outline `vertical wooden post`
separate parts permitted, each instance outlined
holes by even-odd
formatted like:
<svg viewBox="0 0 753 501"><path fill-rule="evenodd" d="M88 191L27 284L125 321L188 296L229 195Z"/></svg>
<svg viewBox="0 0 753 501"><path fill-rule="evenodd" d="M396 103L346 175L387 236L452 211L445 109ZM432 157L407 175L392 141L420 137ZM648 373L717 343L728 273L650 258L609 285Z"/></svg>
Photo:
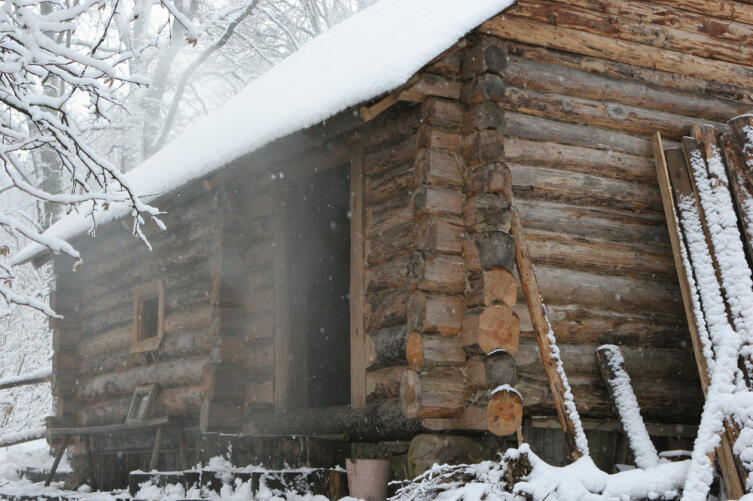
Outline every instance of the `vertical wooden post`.
<svg viewBox="0 0 753 501"><path fill-rule="evenodd" d="M513 207L512 222L512 231L515 239L516 255L516 263L520 278L521 285L525 295L541 358L554 399L555 405L571 460L575 461L582 456L589 454L586 436L572 398L572 394L559 358L559 353L553 338L553 332L538 287L528 247L517 208Z"/></svg>
<svg viewBox="0 0 753 501"><path fill-rule="evenodd" d="M155 435L155 442L152 453L149 466L149 471L156 470L158 463L159 456L161 449L161 444L163 436L163 426L158 426Z"/></svg>
<svg viewBox="0 0 753 501"><path fill-rule="evenodd" d="M351 216L350 227L350 242L351 246L350 261L350 345L351 407L355 409L366 407L366 354L367 342L364 324L364 289L365 261L363 183L363 151L360 136L356 135L350 141L351 160L350 165L350 212Z"/></svg>
<svg viewBox="0 0 753 501"><path fill-rule="evenodd" d="M286 216L286 210L284 206L279 206L274 218L274 237L275 241L274 256L275 305L274 339L274 403L276 412L284 412L288 406L289 365L288 360L290 329L290 320L287 267L287 240L285 234Z"/></svg>
<svg viewBox="0 0 753 501"><path fill-rule="evenodd" d="M61 460L70 442L70 435L66 434L60 447L57 452L52 466L49 472L45 481L45 486L49 486L53 479L58 467Z"/></svg>

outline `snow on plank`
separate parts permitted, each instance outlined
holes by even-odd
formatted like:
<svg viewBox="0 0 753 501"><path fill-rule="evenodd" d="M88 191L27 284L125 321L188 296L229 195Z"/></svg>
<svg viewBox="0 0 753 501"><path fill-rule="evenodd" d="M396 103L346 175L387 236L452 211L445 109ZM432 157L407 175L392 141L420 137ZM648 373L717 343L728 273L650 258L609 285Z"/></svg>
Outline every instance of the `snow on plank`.
<svg viewBox="0 0 753 501"><path fill-rule="evenodd" d="M44 438L46 430L45 427L36 428L9 433L0 434L0 447L7 447L39 439Z"/></svg>
<svg viewBox="0 0 753 501"><path fill-rule="evenodd" d="M640 468L646 469L659 464L659 458L656 448L652 442L640 413L640 408L631 384L631 379L624 367L624 359L619 348L614 345L601 345L596 351L598 364L618 412L622 426L634 455L636 465Z"/></svg>

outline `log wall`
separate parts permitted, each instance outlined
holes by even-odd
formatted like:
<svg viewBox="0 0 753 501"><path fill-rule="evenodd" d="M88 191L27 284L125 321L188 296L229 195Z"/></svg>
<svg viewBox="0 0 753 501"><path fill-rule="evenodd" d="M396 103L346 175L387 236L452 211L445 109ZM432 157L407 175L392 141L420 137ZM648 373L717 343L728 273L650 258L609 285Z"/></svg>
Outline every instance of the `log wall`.
<svg viewBox="0 0 753 501"><path fill-rule="evenodd" d="M487 41L506 53L506 60L492 69L504 82L493 100L503 110L504 159L512 175L513 194L527 232L541 290L557 332L566 369L581 413L590 417L614 416L598 373L592 352L602 343L621 344L645 419L654 421L693 422L698 419L702 398L677 284L648 137L656 129L670 142L688 133L688 126L699 121L716 124L752 109L753 62L739 47L751 40L753 5L739 2L704 2L585 0L521 0L503 14L485 23L479 31L489 34ZM514 309L521 319L521 340L518 355L519 387L528 413L549 413L554 405L539 361L527 312L521 301Z"/></svg>

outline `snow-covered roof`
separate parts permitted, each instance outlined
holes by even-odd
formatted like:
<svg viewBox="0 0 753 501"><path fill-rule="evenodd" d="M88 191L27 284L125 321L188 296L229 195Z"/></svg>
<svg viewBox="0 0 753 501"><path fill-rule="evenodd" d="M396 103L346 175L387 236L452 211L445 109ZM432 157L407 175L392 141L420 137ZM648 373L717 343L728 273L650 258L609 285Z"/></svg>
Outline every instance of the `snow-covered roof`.
<svg viewBox="0 0 753 501"><path fill-rule="evenodd" d="M137 192L148 201L223 167L233 160L250 153L275 140L304 128L317 124L343 110L401 86L424 65L450 47L468 32L511 5L514 0L381 0L304 45L300 50L245 87L239 94L195 124L126 176ZM86 231L92 220L80 214L72 214L62 219L46 231L45 236L68 239ZM39 244L32 244L21 250L13 259L14 265L24 262L47 250ZM95 214L98 225L130 214L129 208L124 206Z"/></svg>

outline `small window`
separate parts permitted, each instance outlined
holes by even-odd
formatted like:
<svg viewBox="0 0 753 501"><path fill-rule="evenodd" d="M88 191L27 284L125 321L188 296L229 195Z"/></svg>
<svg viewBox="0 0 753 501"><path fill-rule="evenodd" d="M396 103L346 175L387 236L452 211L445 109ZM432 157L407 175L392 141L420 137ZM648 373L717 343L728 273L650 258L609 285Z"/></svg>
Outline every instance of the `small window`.
<svg viewBox="0 0 753 501"><path fill-rule="evenodd" d="M153 351L159 348L163 335L164 313L164 287L162 281L156 281L133 289L134 309L133 331L132 336L133 340L132 353L138 352Z"/></svg>

